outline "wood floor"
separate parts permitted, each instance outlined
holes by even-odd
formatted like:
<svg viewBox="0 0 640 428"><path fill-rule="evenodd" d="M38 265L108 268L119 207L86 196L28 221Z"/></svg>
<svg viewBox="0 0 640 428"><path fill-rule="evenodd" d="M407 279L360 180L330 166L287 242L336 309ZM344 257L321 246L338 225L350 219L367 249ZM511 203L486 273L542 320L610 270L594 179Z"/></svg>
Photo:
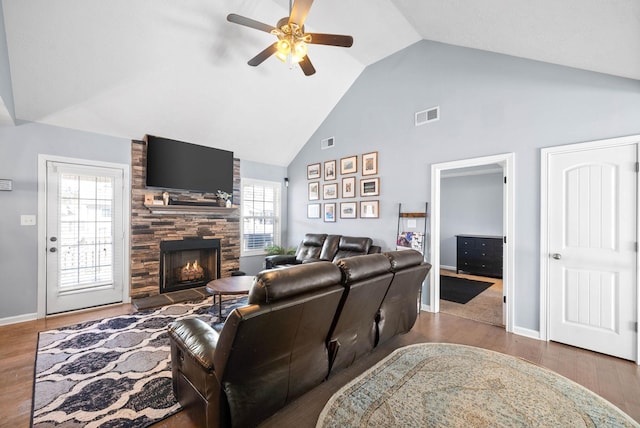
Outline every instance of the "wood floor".
<svg viewBox="0 0 640 428"><path fill-rule="evenodd" d="M350 367L332 376L329 380L292 403L265 422L264 427L314 427L318 416L327 400L343 385L397 348L409 344L425 342L437 342L456 343L476 346L519 357L557 372L585 386L622 409L636 420L640 422L640 370L635 363L555 343L548 343L507 333L503 328L443 313L435 314L422 312L412 331L389 341ZM30 420L33 374L38 331L45 330L89 320L131 313L135 310L131 305L121 305L113 307L0 327L0 427L29 427ZM194 427L185 412L179 413L153 426L155 427Z"/></svg>

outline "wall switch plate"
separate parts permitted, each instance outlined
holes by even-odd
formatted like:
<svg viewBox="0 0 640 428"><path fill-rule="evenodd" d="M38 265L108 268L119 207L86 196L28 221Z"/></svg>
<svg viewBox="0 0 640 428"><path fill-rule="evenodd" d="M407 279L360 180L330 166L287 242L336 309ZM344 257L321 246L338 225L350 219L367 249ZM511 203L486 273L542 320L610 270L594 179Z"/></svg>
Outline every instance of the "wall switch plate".
<svg viewBox="0 0 640 428"><path fill-rule="evenodd" d="M20 224L23 226L29 226L36 225L36 215L21 215L20 218Z"/></svg>

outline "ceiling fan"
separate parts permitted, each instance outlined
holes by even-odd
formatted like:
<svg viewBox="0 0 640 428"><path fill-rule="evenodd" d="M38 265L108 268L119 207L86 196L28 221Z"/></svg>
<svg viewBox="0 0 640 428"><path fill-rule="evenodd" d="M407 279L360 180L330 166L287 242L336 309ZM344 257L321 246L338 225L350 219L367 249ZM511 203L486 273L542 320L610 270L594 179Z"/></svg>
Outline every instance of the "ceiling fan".
<svg viewBox="0 0 640 428"><path fill-rule="evenodd" d="M258 21L235 14L229 14L226 19L230 22L249 27L275 35L278 40L248 61L248 65L255 66L260 64L273 54L283 62L298 63L306 76L312 75L316 72L307 54L307 44L315 44L346 47L351 47L353 43L353 37L346 35L342 35L304 32L304 21L314 0L294 0L289 1L289 16L279 20L275 27Z"/></svg>

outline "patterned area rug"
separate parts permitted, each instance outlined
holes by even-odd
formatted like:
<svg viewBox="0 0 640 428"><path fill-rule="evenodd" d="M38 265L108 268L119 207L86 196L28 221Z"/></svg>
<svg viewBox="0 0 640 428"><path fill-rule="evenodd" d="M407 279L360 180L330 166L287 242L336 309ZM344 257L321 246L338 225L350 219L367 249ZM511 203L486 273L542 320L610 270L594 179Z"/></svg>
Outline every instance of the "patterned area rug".
<svg viewBox="0 0 640 428"><path fill-rule="evenodd" d="M167 325L174 320L197 317L220 329L217 311L210 312L211 298L199 302L176 304L133 314L84 323L60 329L41 332L39 336L35 370L32 424L33 428L41 428L57 426L72 427L145 427L177 412L180 408L172 392L169 339L167 333ZM246 304L246 297L223 301L223 316L237 306Z"/></svg>
<svg viewBox="0 0 640 428"><path fill-rule="evenodd" d="M418 344L399 349L338 391L327 403L318 420L317 427L379 427L383 426L406 427L428 426L454 427L639 427L640 425L616 407L585 388L555 373L520 359L495 352L468 346L448 344Z"/></svg>

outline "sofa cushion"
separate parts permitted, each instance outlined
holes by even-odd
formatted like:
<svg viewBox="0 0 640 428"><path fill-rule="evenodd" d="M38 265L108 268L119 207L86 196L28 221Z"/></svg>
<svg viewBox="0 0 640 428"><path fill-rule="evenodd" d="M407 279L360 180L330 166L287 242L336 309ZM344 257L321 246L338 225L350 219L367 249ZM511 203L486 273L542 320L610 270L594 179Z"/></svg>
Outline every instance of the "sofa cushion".
<svg viewBox="0 0 640 428"><path fill-rule="evenodd" d="M344 258L368 254L372 243L372 239L365 237L357 237L341 236L339 242L337 251L332 261L336 261Z"/></svg>
<svg viewBox="0 0 640 428"><path fill-rule="evenodd" d="M339 268L331 262L322 262L296 265L286 269L264 270L257 275L249 292L248 304L255 304L270 303L297 295L316 291L326 287L340 283L341 279L341 273Z"/></svg>
<svg viewBox="0 0 640 428"><path fill-rule="evenodd" d="M323 245L327 237L327 234L315 234L309 233L305 235L303 240L299 246L296 252L295 259L300 263L307 259L319 259Z"/></svg>
<svg viewBox="0 0 640 428"><path fill-rule="evenodd" d="M363 280L384 273L390 272L390 263L388 258L382 254L374 254L368 255L356 256L345 259L338 260L336 264L340 269L342 273L342 284L349 284L353 282Z"/></svg>
<svg viewBox="0 0 640 428"><path fill-rule="evenodd" d="M399 270L404 269L410 266L418 265L424 262L424 258L420 252L413 250L405 250L401 251L397 251L389 252L385 253L389 260L391 264L391 269L394 273Z"/></svg>

